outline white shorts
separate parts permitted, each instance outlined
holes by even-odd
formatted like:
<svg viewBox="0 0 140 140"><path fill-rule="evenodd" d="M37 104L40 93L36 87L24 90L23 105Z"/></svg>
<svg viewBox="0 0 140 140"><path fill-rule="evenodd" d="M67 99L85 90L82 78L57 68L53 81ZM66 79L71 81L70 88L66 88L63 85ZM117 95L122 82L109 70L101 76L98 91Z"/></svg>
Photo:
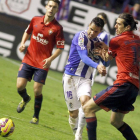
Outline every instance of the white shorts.
<svg viewBox="0 0 140 140"><path fill-rule="evenodd" d="M64 95L68 110L71 111L79 109L81 105L79 98L83 95L87 95L87 96L91 97L91 81L92 80L81 77L77 76L73 76L65 74L64 73L63 80L63 85Z"/></svg>

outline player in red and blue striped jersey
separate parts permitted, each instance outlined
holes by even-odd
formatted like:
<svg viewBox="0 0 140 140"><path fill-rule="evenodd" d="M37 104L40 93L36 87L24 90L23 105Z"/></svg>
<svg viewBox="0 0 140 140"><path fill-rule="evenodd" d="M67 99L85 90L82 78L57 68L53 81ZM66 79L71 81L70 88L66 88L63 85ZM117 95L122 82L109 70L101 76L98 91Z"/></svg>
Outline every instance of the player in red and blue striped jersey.
<svg viewBox="0 0 140 140"><path fill-rule="evenodd" d="M106 44L102 43L101 47L103 48L98 51L104 53L104 60L115 58L118 69L117 78L113 85L108 87L108 88L98 93L90 100L84 105L84 110L86 118L87 125L88 139L91 140L97 140L96 131L97 123L96 112L102 109L106 111L112 110L111 116L111 120L110 121L112 125L120 131L126 140L138 140L132 129L127 123L123 121L125 114L129 112L134 110L134 108L133 104L135 101L138 94L139 88L139 83L140 51L140 38L133 33L133 30L137 29L136 25L137 23L134 19L132 15L130 14L123 13L117 18L116 25L115 24L116 32L117 36L111 39L109 45L109 49L108 51L108 46Z"/></svg>

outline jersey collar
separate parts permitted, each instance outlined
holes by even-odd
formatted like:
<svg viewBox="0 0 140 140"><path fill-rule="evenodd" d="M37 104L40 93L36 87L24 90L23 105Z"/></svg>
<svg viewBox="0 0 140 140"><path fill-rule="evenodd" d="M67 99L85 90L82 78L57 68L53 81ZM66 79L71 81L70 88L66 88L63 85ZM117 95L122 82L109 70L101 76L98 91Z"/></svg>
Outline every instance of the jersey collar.
<svg viewBox="0 0 140 140"><path fill-rule="evenodd" d="M57 21L56 20L55 18L50 22L48 24L44 24L44 21L45 16L45 14L42 18L41 24L43 24L46 26L49 26Z"/></svg>

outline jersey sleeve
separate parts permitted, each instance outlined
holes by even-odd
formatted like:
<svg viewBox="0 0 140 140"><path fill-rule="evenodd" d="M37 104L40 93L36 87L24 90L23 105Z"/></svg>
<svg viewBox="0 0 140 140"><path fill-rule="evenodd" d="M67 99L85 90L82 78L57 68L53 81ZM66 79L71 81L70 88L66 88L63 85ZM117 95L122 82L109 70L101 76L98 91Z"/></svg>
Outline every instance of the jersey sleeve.
<svg viewBox="0 0 140 140"><path fill-rule="evenodd" d="M110 56L115 57L117 53L117 51L119 47L118 42L116 38L114 38L110 40L109 45L109 52L108 50L109 55L112 55Z"/></svg>
<svg viewBox="0 0 140 140"><path fill-rule="evenodd" d="M78 52L80 50L87 50L87 46L88 40L86 36L81 32L79 35L78 37L77 35L77 42L78 40L77 44L77 48Z"/></svg>
<svg viewBox="0 0 140 140"><path fill-rule="evenodd" d="M30 23L26 29L25 32L29 34L31 34L33 30L33 22L34 18L33 17Z"/></svg>
<svg viewBox="0 0 140 140"><path fill-rule="evenodd" d="M65 42L64 36L63 33L63 28L61 26L58 31L57 29L56 38L56 47L62 49L64 48Z"/></svg>
<svg viewBox="0 0 140 140"><path fill-rule="evenodd" d="M87 37L84 35L85 34L81 32L79 35L79 37L78 35L76 40L78 41L76 46L78 53L80 57L83 62L84 63L89 66L94 67L92 68L97 68L98 64L98 63L95 62L88 57L87 45L88 41Z"/></svg>

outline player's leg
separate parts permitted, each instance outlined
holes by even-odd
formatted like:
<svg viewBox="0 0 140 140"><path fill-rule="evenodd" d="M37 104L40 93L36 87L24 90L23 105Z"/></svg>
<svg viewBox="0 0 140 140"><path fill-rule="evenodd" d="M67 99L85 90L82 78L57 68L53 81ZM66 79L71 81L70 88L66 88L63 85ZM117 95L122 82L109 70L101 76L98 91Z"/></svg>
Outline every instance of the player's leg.
<svg viewBox="0 0 140 140"><path fill-rule="evenodd" d="M118 129L127 140L138 140L130 126L123 121L124 115L123 113L116 112L112 112L111 115L111 121L110 121L113 126Z"/></svg>
<svg viewBox="0 0 140 140"><path fill-rule="evenodd" d="M75 140L82 140L82 137L83 129L86 123L85 117L82 106L79 108L78 121L78 126L75 136Z"/></svg>
<svg viewBox="0 0 140 140"><path fill-rule="evenodd" d="M81 105L80 102L77 97L77 89L76 85L79 78L80 77L73 78L75 77L70 75L64 74L63 79L63 88L65 100L67 107L69 111L69 123L72 130L75 135L76 129L77 131L78 119L78 109L79 109Z"/></svg>
<svg viewBox="0 0 140 140"><path fill-rule="evenodd" d="M91 91L90 93L91 89L89 87L89 90L86 90L86 86L82 85L84 86L81 85L83 89L83 94L81 94L80 101L82 106L78 109L80 110L79 111L78 119L79 117L78 122L78 126L75 136L75 140L82 140L82 137L83 129L86 123L85 116L84 112L82 107L86 102L90 100L91 96L90 98L91 94ZM85 92L88 91L90 92Z"/></svg>
<svg viewBox="0 0 140 140"><path fill-rule="evenodd" d="M69 121L68 119L69 123L69 124L73 132L73 134L75 134L78 126L78 111L79 113L78 109L76 110L70 111L69 109Z"/></svg>
<svg viewBox="0 0 140 140"><path fill-rule="evenodd" d="M45 83L45 82L47 75L47 71L39 69L35 69L34 75L34 79L32 80L36 81L34 83L34 93L35 97L34 106L34 114L32 120L31 119L30 123L37 124L38 124L39 120L39 114L41 109L43 98L42 89L43 91L43 86Z"/></svg>
<svg viewBox="0 0 140 140"><path fill-rule="evenodd" d="M17 90L19 94L22 98L22 100L19 104L17 108L17 112L19 113L23 111L26 105L31 99L29 95L27 94L26 87L28 81L32 79L32 75L33 75L32 71L29 65L25 64L21 64L20 68L19 69L17 81Z"/></svg>
<svg viewBox="0 0 140 140"><path fill-rule="evenodd" d="M101 109L94 101L92 97L83 107L83 108L85 115L87 125L86 128L87 126L88 140L96 140L97 139L96 136L97 120L95 112L99 111Z"/></svg>
<svg viewBox="0 0 140 140"><path fill-rule="evenodd" d="M90 79L80 78L80 80L78 86L77 94L79 99L80 99L81 105L82 105L79 109L79 113L78 117L79 117L78 123L78 127L75 135L75 140L82 140L82 136L83 130L84 127L86 122L85 117L82 106L86 103L86 102L90 100L91 96L91 81Z"/></svg>
<svg viewBox="0 0 140 140"><path fill-rule="evenodd" d="M42 83L34 82L34 92L35 96L34 107L34 114L32 120L31 119L30 123L37 124L38 124L39 120L39 114L41 109L43 98L42 92L43 86L43 84Z"/></svg>

